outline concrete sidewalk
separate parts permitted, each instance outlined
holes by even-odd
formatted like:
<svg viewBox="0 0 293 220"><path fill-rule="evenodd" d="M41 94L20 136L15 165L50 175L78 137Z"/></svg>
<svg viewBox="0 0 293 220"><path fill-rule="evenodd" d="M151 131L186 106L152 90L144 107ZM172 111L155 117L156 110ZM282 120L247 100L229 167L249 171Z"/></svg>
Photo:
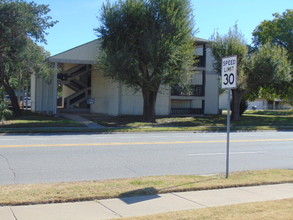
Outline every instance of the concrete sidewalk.
<svg viewBox="0 0 293 220"><path fill-rule="evenodd" d="M101 125L93 122L81 116L76 114L66 113L59 113L58 115L72 120L75 121L76 121L83 124L87 127L92 128L103 128L105 127Z"/></svg>
<svg viewBox="0 0 293 220"><path fill-rule="evenodd" d="M84 220L115 219L123 217L142 216L173 211L192 209L197 209L243 203L256 202L293 198L293 183L268 185L258 186L233 188L214 190L196 191L188 192L163 194L144 196L130 197L83 202L39 205L23 206L0 207L0 219L11 220Z"/></svg>

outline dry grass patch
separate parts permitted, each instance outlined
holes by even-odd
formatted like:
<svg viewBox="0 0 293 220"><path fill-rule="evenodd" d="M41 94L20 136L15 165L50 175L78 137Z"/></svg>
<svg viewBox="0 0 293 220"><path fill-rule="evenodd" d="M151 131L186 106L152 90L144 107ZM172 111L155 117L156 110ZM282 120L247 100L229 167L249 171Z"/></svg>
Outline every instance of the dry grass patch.
<svg viewBox="0 0 293 220"><path fill-rule="evenodd" d="M0 205L18 205L29 204L50 203L101 199L119 197L142 195L146 195L162 193L186 191L196 190L215 189L231 187L256 185L289 182L293 182L293 170L262 170L260 171L250 171L231 173L229 179L225 179L224 175L204 176L194 176L190 175L148 177L122 179L99 181L75 182L65 183L36 184L20 185L4 185L0 186Z"/></svg>
<svg viewBox="0 0 293 220"><path fill-rule="evenodd" d="M248 220L257 220L261 219L272 220L278 219L287 220L292 220L293 212L293 199L282 200L265 202L248 203L246 204L225 206L221 207L201 209L184 211L172 212L167 213L163 214L155 215L141 217L127 218L123 218L123 220L170 220L168 219L177 220L195 220L193 219L202 220L210 219L225 220Z"/></svg>

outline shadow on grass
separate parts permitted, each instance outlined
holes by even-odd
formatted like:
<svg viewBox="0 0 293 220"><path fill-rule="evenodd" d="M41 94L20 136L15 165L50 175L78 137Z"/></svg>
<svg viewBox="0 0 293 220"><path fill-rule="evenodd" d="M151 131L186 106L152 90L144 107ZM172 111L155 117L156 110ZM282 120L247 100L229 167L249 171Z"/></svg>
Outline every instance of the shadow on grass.
<svg viewBox="0 0 293 220"><path fill-rule="evenodd" d="M124 202L127 204L132 204L146 201L159 198L161 197L158 194L157 196L158 192L157 189L153 187L146 187L148 188L139 189L131 191L126 192L119 195L119 198Z"/></svg>
<svg viewBox="0 0 293 220"><path fill-rule="evenodd" d="M183 187L199 183L208 182L216 180L219 180L219 177L216 177L212 178L189 182L182 184L180 184L164 188L157 189L154 187L148 187L140 189L130 191L120 194L119 197L121 200L127 204L132 204L142 202L149 200L160 198L161 197L157 194L159 193L180 192L184 191L188 191L193 188L194 188L195 191L195 187L193 186L182 189L182 187ZM202 190L206 189L206 187L196 187L196 190ZM177 191L176 188L180 188Z"/></svg>

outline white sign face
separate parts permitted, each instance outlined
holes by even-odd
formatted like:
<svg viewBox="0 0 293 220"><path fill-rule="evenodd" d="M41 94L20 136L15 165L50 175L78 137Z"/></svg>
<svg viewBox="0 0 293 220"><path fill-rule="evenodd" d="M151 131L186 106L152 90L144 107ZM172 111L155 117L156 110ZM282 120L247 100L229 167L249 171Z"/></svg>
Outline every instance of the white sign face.
<svg viewBox="0 0 293 220"><path fill-rule="evenodd" d="M222 87L223 89L226 88L230 89L237 88L237 56L232 56L230 57L226 57L222 59Z"/></svg>

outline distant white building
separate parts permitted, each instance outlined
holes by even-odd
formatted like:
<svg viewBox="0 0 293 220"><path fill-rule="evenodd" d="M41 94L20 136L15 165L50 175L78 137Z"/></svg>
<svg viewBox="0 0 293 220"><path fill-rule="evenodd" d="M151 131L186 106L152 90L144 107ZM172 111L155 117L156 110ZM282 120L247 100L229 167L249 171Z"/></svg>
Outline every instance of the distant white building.
<svg viewBox="0 0 293 220"><path fill-rule="evenodd" d="M257 99L253 101L248 101L248 105L247 110L272 110L287 109L291 109L292 107L291 105L284 103L282 100L278 99L273 100L275 101L270 101L260 98ZM219 109L222 110L224 109L225 111L227 108L227 102L228 96L227 98L228 93L229 92L225 91L221 93L219 97Z"/></svg>
<svg viewBox="0 0 293 220"><path fill-rule="evenodd" d="M92 113L96 113L112 115L141 115L143 112L143 98L141 92L136 92L123 84L114 81L104 76L99 70L99 66L97 62L97 55L99 52L99 40L95 40L50 57L47 61L54 65L55 73L50 82L32 75L31 86L32 111L55 114L61 109L69 111L87 111ZM166 85L162 85L157 98L156 107L156 115L216 114L218 113L218 108L219 104L218 99L218 73L214 71L212 65L213 59L209 45L209 41L198 38L195 52L199 60L197 67L195 67L191 83L192 91L188 93L184 93L182 89L178 87L171 87ZM60 97L57 97L59 93Z"/></svg>

